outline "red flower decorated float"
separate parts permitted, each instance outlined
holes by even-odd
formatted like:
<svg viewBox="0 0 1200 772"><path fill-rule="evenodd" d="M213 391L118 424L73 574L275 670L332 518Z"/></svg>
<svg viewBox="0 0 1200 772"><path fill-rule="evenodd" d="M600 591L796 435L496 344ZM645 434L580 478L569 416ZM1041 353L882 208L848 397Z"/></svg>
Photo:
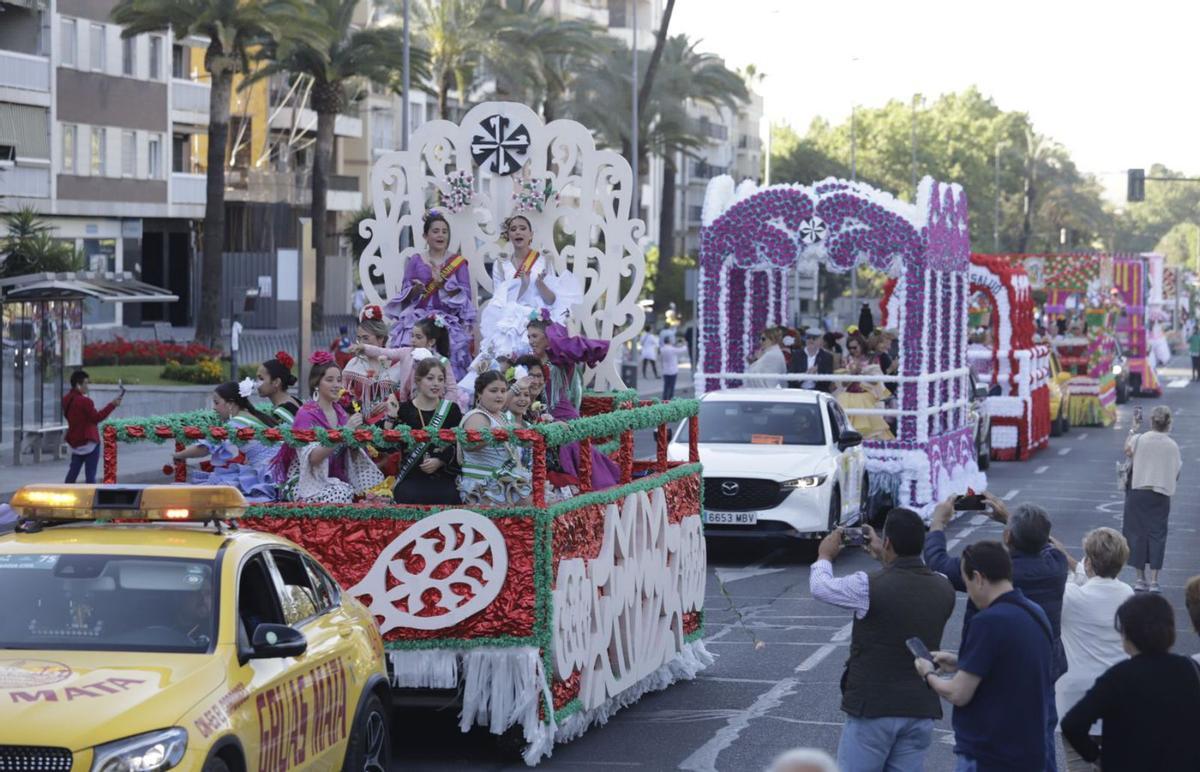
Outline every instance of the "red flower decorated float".
<svg viewBox="0 0 1200 772"><path fill-rule="evenodd" d="M485 261L496 256L497 227L512 204L512 191L530 179L548 180L571 197L547 199L542 209L528 214L537 233L550 234L564 222L573 246L558 255L551 237L545 245L558 270L572 270L586 282L586 297L576 317L584 333L615 342L594 375L602 392L583 399L583 418L518 430L412 429L363 426L355 430L280 427L228 434L209 411L104 424L105 481L116 481L118 443L138 441L169 443L224 436L230 441L394 451L421 445L516 443L529 453L533 491L530 505L494 507L284 503L252 505L242 525L276 532L304 546L332 571L345 592L367 605L378 620L396 688L460 689L462 730L481 724L498 734L518 727L528 744L524 756L530 765L550 754L555 742L571 739L648 692L694 675L712 661L701 640L707 559L700 517L701 482L697 448L681 463L667 461L666 429L688 419L695 438L697 402L639 403L635 392L624 390L617 374L619 343L640 333L642 310L636 305L645 263L635 238L645 225L629 217L630 167L616 152L596 150L590 133L576 122L559 120L543 126L536 114L521 105L490 103L474 108L459 126L443 121L427 123L412 136L410 151L382 156L372 173L376 217L362 227L373 239L362 259L364 278L381 274L391 289L403 272L400 231L415 227L432 189L458 202L448 210L455 242L470 262L473 292L489 288ZM573 442L608 453L621 472L615 487L592 491L590 453L581 453L579 496L547 502L547 454ZM633 432L657 430L657 458L641 463L633 459Z"/></svg>
<svg viewBox="0 0 1200 772"><path fill-rule="evenodd" d="M705 391L742 384L746 356L763 326L784 324L787 271L819 261L832 271L845 272L864 262L897 279L884 313L884 326L900 330L899 376L822 376L822 380L888 381L899 384L898 410L869 412L897 417L897 440L866 441L870 492L887 492L895 504L928 513L936 501L954 492L986 488L986 480L978 468L972 427L968 414L970 402L966 328L970 281L966 196L959 186L926 179L920 184L916 206L863 184L830 179L811 186L777 185L758 190L751 185L736 189L728 176L711 181L704 205L698 307L702 339L696 381Z"/></svg>

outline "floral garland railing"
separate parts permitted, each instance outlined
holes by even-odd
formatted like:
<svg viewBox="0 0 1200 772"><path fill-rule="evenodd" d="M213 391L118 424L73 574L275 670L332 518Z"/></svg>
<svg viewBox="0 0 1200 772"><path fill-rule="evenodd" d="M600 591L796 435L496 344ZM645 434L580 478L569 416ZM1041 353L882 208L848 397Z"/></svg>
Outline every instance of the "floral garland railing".
<svg viewBox="0 0 1200 772"><path fill-rule="evenodd" d="M204 440L242 444L253 441L301 447L315 442L325 447L378 448L400 448L428 442L439 448L457 443L499 445L514 441L533 448L533 484L535 506L545 506L546 451L575 442L588 445L596 438L621 437L617 454L624 484L631 480L633 471L633 431L655 428L657 451L656 469L665 470L667 465L665 437L670 425L686 418L691 420L689 462L696 463L699 458L697 443L699 402L695 400L676 400L668 403L653 404L577 419L565 424L555 423L511 431L500 429L481 431L458 428L437 431L415 430L405 426L393 429L364 426L354 430L336 429L293 429L289 427L256 428L244 427L231 431L210 411L202 411L144 418L106 421L102 426L104 482L113 485L117 479L117 444L148 441L160 444L173 440L178 450L186 443ZM590 460L581 467L583 491L592 490ZM175 480L186 479L186 467L180 462L174 466Z"/></svg>

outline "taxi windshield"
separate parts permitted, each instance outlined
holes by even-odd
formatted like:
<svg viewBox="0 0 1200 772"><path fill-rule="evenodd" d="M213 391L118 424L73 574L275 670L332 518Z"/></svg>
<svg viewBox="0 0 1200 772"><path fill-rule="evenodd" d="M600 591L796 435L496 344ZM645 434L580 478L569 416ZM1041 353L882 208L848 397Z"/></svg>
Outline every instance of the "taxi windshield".
<svg viewBox="0 0 1200 772"><path fill-rule="evenodd" d="M815 403L748 401L704 401L699 405L700 443L787 445L824 445L826 441L820 406ZM677 431L676 442L688 442L688 421L684 420Z"/></svg>
<svg viewBox="0 0 1200 772"><path fill-rule="evenodd" d="M121 554L0 554L0 648L202 653L208 650L216 631L213 561L122 555Z"/></svg>

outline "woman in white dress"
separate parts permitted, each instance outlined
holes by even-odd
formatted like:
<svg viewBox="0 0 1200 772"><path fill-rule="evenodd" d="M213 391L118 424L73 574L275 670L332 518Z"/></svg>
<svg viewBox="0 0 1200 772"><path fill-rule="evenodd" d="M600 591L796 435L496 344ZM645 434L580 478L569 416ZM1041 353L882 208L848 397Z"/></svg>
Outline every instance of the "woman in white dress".
<svg viewBox="0 0 1200 772"><path fill-rule="evenodd" d="M526 329L531 316L548 317L551 321L564 322L572 307L583 301L583 291L577 278L570 272L556 273L548 254L541 254L532 248L534 234L529 219L519 213L506 220L504 234L513 251L507 258L495 261L492 266L493 296L482 313L480 324L482 344L479 356L473 366L477 371L481 364L490 365L497 356L514 357L529 353Z"/></svg>
<svg viewBox="0 0 1200 772"><path fill-rule="evenodd" d="M780 345L783 337L783 330L779 327L771 327L764 330L760 337L760 347L754 356L750 358L750 365L747 374L767 374L784 375L787 371L786 361ZM780 388L784 386L784 381L775 379L754 378L750 377L745 380L747 388Z"/></svg>

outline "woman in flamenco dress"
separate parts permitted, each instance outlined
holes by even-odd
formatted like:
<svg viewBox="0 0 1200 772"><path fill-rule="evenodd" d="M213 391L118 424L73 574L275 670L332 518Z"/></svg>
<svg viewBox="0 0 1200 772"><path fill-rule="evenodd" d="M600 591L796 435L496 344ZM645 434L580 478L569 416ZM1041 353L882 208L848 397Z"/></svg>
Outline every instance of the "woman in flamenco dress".
<svg viewBox="0 0 1200 772"><path fill-rule="evenodd" d="M528 322L527 333L529 346L542 363L547 409L556 421L567 421L579 418L583 392L583 369L597 365L607 354L609 343L577 336L571 337L563 325L541 318ZM600 490L618 485L622 476L618 465L592 445L591 451L592 490ZM574 479L574 486L579 484L580 443L570 443L560 447L558 454L559 466L565 475Z"/></svg>
<svg viewBox="0 0 1200 772"><path fill-rule="evenodd" d="M881 382L849 382L839 386L833 396L844 409L880 409L888 395L886 387ZM859 335L850 335L846 345L845 369L836 372L857 375L882 375L883 371L878 364L873 363L867 351L866 341ZM894 439L891 430L884 418L878 415L850 415L849 419L854 429L866 439Z"/></svg>
<svg viewBox="0 0 1200 772"><path fill-rule="evenodd" d="M279 448L254 440L239 445L230 440L205 440L173 454L174 461L208 457L191 476L192 485L228 485L238 488L247 500L256 503L273 502L277 497L276 477L272 465ZM253 406L248 398L256 392L256 381L246 377L241 383L229 382L218 385L213 392L214 411L225 421L225 426L231 435L244 428L263 429L277 426L276 420Z"/></svg>
<svg viewBox="0 0 1200 772"><path fill-rule="evenodd" d="M456 483L455 445L437 446L430 442L425 442L405 451L399 464L393 489L393 498L398 503L426 505L459 504L460 498ZM459 407L445 396L446 376L449 366L440 358L430 357L419 361L413 372L414 385L411 400L400 404L397 410L396 421L414 430L424 430L433 435L442 429L454 429L461 423L463 415Z"/></svg>
<svg viewBox="0 0 1200 772"><path fill-rule="evenodd" d="M400 291L386 304L385 315L392 325L388 346L394 348L411 345L411 330L418 321L437 315L445 319L449 331L452 367L456 379L461 380L469 368L472 356L473 332L477 314L472 294L468 262L461 253L449 254L450 228L445 216L436 210L432 210L424 216L423 232L427 247L426 252L412 255L407 261Z"/></svg>

